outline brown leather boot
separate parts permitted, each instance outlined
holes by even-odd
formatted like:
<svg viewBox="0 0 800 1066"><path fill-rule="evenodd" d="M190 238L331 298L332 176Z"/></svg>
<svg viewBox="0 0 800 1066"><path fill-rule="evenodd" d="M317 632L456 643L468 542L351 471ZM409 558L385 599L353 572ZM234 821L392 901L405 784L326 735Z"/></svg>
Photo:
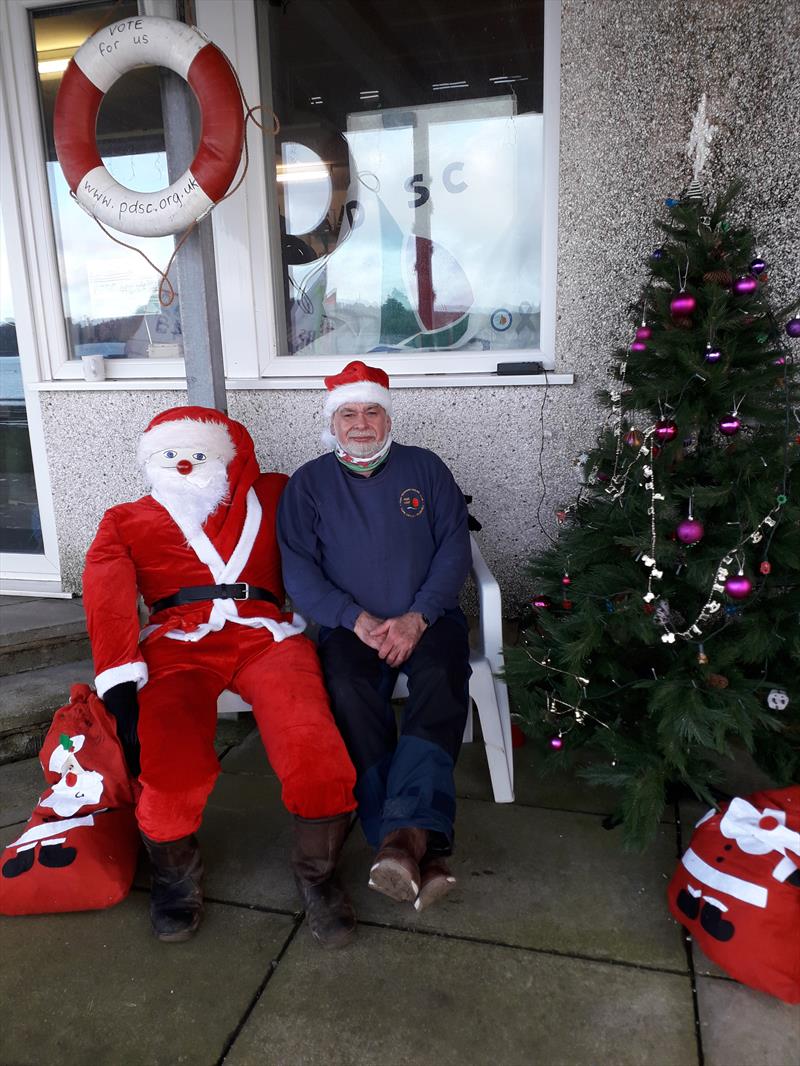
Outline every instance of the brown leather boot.
<svg viewBox="0 0 800 1066"><path fill-rule="evenodd" d="M311 933L321 946L327 948L343 947L353 939L356 929L356 918L351 902L335 874L335 867L351 821L351 814L347 812L330 818L314 819L294 818L294 843L291 862L297 888L302 900Z"/></svg>
<svg viewBox="0 0 800 1066"><path fill-rule="evenodd" d="M369 886L398 902L414 902L419 894L421 879L419 864L427 849L427 830L417 827L405 827L389 833L383 840L370 873Z"/></svg>
<svg viewBox="0 0 800 1066"><path fill-rule="evenodd" d="M153 932L160 941L177 942L188 940L195 933L201 922L203 910L202 882L204 871L197 838L193 835L169 842L157 842L141 834L151 863L151 886L150 915Z"/></svg>
<svg viewBox="0 0 800 1066"><path fill-rule="evenodd" d="M421 876L421 884L418 896L414 903L415 910L421 911L447 894L456 885L456 879L443 857L438 855L424 857L420 866Z"/></svg>

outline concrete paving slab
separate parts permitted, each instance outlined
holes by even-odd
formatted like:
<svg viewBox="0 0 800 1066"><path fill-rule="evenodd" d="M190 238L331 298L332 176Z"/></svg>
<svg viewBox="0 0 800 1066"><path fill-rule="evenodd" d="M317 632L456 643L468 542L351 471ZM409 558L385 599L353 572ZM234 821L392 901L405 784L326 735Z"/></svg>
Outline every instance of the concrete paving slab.
<svg viewBox="0 0 800 1066"><path fill-rule="evenodd" d="M95 678L91 658L0 676L0 764L29 757L37 753L40 748L55 711L68 701L71 685L77 682L90 683Z"/></svg>
<svg viewBox="0 0 800 1066"><path fill-rule="evenodd" d="M520 804L558 809L582 811L590 813L609 814L618 804L618 794L610 788L594 787L570 771L551 772L547 764L547 754L542 751L529 739L524 746L514 749L515 801ZM468 798L494 801L485 750L480 738L462 747L455 773L457 795Z"/></svg>
<svg viewBox="0 0 800 1066"><path fill-rule="evenodd" d="M0 850L4 849L8 843L14 840L22 834L27 820L27 814L23 819L19 821L0 828Z"/></svg>
<svg viewBox="0 0 800 1066"><path fill-rule="evenodd" d="M343 951L325 953L313 944L306 930L299 931L226 1059L226 1066L262 1066L267 1063L337 1066L413 1063L429 1066L485 1066L488 1062L507 1066L604 1063L626 1066L688 1066L697 1062L689 978L481 944L361 927L355 942Z"/></svg>
<svg viewBox="0 0 800 1066"><path fill-rule="evenodd" d="M459 880L456 888L436 906L417 914L409 904L397 904L366 887L372 855L359 830L350 835L342 861L343 878L351 891L359 918L384 925L427 930L503 943L577 954L685 972L687 967L681 929L668 913L664 891L675 860L674 829L662 825L657 840L643 856L624 852L619 832L603 830L599 816L462 800L459 805L453 870Z"/></svg>
<svg viewBox="0 0 800 1066"><path fill-rule="evenodd" d="M216 1064L227 1042L294 927L290 918L232 907L209 904L203 926L194 940L180 945L159 944L150 934L147 895L135 891L125 902L105 912L0 919L0 950L4 961L0 973L0 999L8 1006L0 1032L0 1062L23 1066L57 1062L63 1066L133 1066L187 1063Z"/></svg>
<svg viewBox="0 0 800 1066"><path fill-rule="evenodd" d="M31 758L5 765L0 772L0 826L6 826L28 819L45 785L43 773L37 758Z"/></svg>
<svg viewBox="0 0 800 1066"><path fill-rule="evenodd" d="M244 719L225 719L219 718L217 724L215 739L215 748L218 756L222 758L228 751L234 751L249 735L256 728L252 718Z"/></svg>
<svg viewBox="0 0 800 1066"><path fill-rule="evenodd" d="M224 772L230 774L275 777L274 773L268 762L260 736L251 716L244 716L236 722L247 726L250 722L250 728L247 736L224 756L221 763ZM221 724L218 722L218 731Z"/></svg>
<svg viewBox="0 0 800 1066"><path fill-rule="evenodd" d="M722 968L705 954L699 946L694 938L690 937L690 941L694 968L697 975L702 975L721 978L728 978L728 976Z"/></svg>
<svg viewBox="0 0 800 1066"><path fill-rule="evenodd" d="M0 648L30 641L45 635L58 636L85 629L85 614L82 601L78 599L40 598L10 598L0 597Z"/></svg>
<svg viewBox="0 0 800 1066"><path fill-rule="evenodd" d="M206 893L210 898L264 907L292 913L301 910L289 866L292 837L291 818L281 803L279 781L274 777L239 776L223 773L218 780L205 812L200 834L206 869Z"/></svg>
<svg viewBox="0 0 800 1066"><path fill-rule="evenodd" d="M515 750L515 779L516 801L522 804L560 809L606 814L614 809L617 800L616 793L611 789L594 788L571 773L559 773L547 776L542 773L547 756L537 752L532 743ZM494 802L485 749L481 740L477 739L472 743L463 745L456 769L455 778L457 795L467 798L478 799ZM261 776L273 774L266 760L257 732L225 757L223 767L226 772Z"/></svg>
<svg viewBox="0 0 800 1066"><path fill-rule="evenodd" d="M800 1066L800 1006L787 1004L735 982L699 977L697 981L697 993L705 1066Z"/></svg>
<svg viewBox="0 0 800 1066"><path fill-rule="evenodd" d="M95 675L91 658L75 661L0 677L0 698L2 705L0 716L0 727L4 731L13 729L20 723L41 720L51 716L55 710L69 701L70 689L74 683L93 684Z"/></svg>

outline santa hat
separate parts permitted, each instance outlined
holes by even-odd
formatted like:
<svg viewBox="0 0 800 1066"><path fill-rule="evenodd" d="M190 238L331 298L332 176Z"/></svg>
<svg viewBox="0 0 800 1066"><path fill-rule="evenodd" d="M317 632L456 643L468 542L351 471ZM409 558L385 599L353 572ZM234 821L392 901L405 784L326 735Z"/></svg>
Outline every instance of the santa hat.
<svg viewBox="0 0 800 1066"><path fill-rule="evenodd" d="M327 419L331 418L340 407L349 403L374 403L380 405L390 417L392 413L392 404L389 389L389 376L379 368L368 366L361 361L352 361L338 375L326 377L324 382L329 394L326 399L323 412Z"/></svg>
<svg viewBox="0 0 800 1066"><path fill-rule="evenodd" d="M154 417L145 430L137 444L137 461L142 468L153 455L169 448L198 447L209 453L220 457L227 467L237 452L231 432L232 421L223 413L215 409L196 406L171 408Z"/></svg>

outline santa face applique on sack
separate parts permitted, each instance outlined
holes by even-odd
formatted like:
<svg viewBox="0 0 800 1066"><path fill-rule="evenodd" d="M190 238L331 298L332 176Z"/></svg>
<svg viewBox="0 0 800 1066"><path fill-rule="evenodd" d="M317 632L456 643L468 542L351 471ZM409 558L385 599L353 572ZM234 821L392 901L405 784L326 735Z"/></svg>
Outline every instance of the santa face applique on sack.
<svg viewBox="0 0 800 1066"><path fill-rule="evenodd" d="M75 685L70 704L57 711L39 757L48 782L22 834L5 848L0 859L0 914L29 914L101 908L117 902L128 893L135 869L138 845L134 814L135 789L123 760L113 720L97 697L84 685Z"/></svg>
<svg viewBox="0 0 800 1066"><path fill-rule="evenodd" d="M59 744L53 751L49 760L49 771L60 774L60 780L52 786L52 793L40 799L40 806L52 808L60 817L70 817L78 812L83 806L99 804L103 791L103 775L96 771L84 769L78 761L77 754L83 746L86 737L80 734L72 737L61 735Z"/></svg>
<svg viewBox="0 0 800 1066"><path fill-rule="evenodd" d="M707 956L719 964L731 977L790 1002L800 1002L800 952L798 948L800 913L800 786L734 799L722 811L710 810L697 824L692 840L671 882L668 893L671 912L685 926Z"/></svg>

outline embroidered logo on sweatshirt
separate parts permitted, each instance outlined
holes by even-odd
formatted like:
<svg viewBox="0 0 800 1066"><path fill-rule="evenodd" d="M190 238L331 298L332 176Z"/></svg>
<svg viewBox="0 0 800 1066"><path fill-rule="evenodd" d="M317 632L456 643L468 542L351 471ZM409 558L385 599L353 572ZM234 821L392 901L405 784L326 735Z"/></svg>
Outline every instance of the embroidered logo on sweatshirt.
<svg viewBox="0 0 800 1066"><path fill-rule="evenodd" d="M408 488L401 493L400 498L400 509L402 514L407 517L414 518L419 516L423 513L425 506L425 501L420 491L415 488Z"/></svg>

